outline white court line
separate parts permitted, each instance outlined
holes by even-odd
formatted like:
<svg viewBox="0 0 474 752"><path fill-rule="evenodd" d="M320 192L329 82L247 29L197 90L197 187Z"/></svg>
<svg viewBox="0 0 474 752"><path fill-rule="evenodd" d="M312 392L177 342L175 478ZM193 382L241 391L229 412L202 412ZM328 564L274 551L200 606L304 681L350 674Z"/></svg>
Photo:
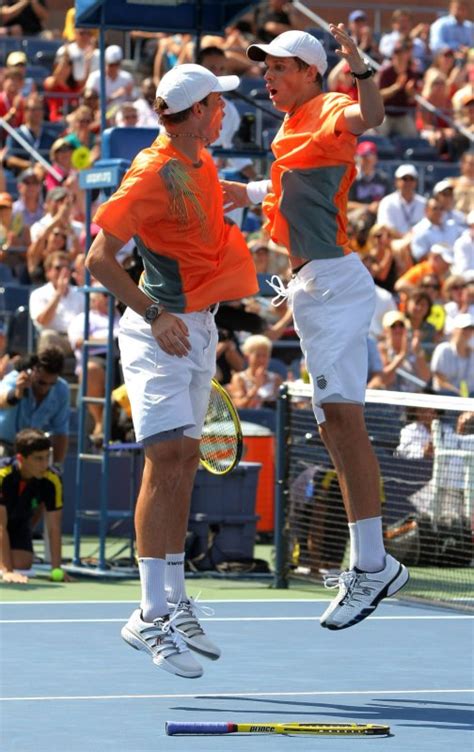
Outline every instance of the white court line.
<svg viewBox="0 0 474 752"><path fill-rule="evenodd" d="M130 617L126 616L122 618L88 618L66 619L10 619L0 620L0 624L63 624L96 623L124 623ZM217 617L201 618L200 621L205 622L269 622L280 621L318 621L320 617L314 616L259 616L254 617ZM473 620L474 616L468 615L408 615L378 616L367 617L371 620Z"/></svg>
<svg viewBox="0 0 474 752"><path fill-rule="evenodd" d="M474 689L425 689L403 690L362 690L340 691L321 691L271 692L227 692L172 694L100 695L54 696L26 696L0 697L0 701L5 702L40 701L69 701L102 700L145 699L202 699L206 698L219 699L224 698L265 697L348 696L375 695L374 699L381 695L406 695L429 694L456 694L473 693Z"/></svg>
<svg viewBox="0 0 474 752"><path fill-rule="evenodd" d="M0 601L0 607L3 605L17 605L21 606L38 605L71 605L94 604L108 605L109 604L136 604L138 600L67 600L27 601ZM290 603L306 603L319 602L323 603L330 602L331 599L310 598L304 599L278 598L266 598L264 599L214 599L200 600L201 603ZM392 601L399 601L392 597Z"/></svg>

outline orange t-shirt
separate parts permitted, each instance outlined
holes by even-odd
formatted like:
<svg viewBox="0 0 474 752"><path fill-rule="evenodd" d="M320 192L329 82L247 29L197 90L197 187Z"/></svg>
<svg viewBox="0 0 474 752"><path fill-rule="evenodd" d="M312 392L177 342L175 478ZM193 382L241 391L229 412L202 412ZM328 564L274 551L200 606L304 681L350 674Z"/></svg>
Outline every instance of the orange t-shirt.
<svg viewBox="0 0 474 752"><path fill-rule="evenodd" d="M107 232L125 242L133 237L145 266L140 285L152 299L164 304L170 312L190 312L200 310L221 301L237 299L257 293L258 287L254 264L244 238L238 227L224 218L222 189L219 183L216 168L209 153L203 148L199 166L195 166L187 157L173 147L169 138L163 134L149 147L137 155L117 191L97 211L93 220Z"/></svg>
<svg viewBox="0 0 474 752"><path fill-rule="evenodd" d="M348 96L337 93L319 94L301 106L292 114L286 117L272 144L272 148L275 158L271 168L272 192L267 195L263 203L263 210L267 219L266 228L274 241L286 247L291 255L307 259L319 259L339 257L352 252L346 232L347 222L346 212L349 189L356 174L354 159L357 137L348 131L343 113L346 107L355 103Z"/></svg>
<svg viewBox="0 0 474 752"><path fill-rule="evenodd" d="M411 267L399 278L399 282L406 282L411 285L416 286L420 283L423 277L433 274L433 267L431 261L428 259L417 264Z"/></svg>

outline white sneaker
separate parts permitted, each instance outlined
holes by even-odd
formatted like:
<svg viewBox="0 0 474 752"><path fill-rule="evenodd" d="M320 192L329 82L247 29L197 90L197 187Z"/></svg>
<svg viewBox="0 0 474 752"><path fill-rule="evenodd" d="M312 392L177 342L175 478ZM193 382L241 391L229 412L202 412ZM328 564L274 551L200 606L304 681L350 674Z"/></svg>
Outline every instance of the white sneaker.
<svg viewBox="0 0 474 752"><path fill-rule="evenodd" d="M388 553L385 559L385 568L378 572L363 572L356 569L345 571L336 576L326 576L324 585L328 588L339 587L339 593L329 606L320 619L321 626L333 630L343 629L354 625L361 621L371 614L383 598L394 595L398 591L406 584L409 578L409 574L407 568Z"/></svg>
<svg viewBox="0 0 474 752"><path fill-rule="evenodd" d="M220 657L221 653L220 649L209 639L199 621L197 614L198 609L203 613L211 615L215 612L200 604L198 605L193 598L188 598L176 604L168 604L172 613L173 624L174 628L179 634L189 648L212 660L216 660Z"/></svg>
<svg viewBox="0 0 474 752"><path fill-rule="evenodd" d="M132 614L126 625L121 629L121 636L129 645L138 650L146 651L151 655L156 666L173 674L186 678L197 678L203 675L202 667L192 654L175 628L173 620L169 615L155 619L153 623L143 621L140 609L136 609Z"/></svg>

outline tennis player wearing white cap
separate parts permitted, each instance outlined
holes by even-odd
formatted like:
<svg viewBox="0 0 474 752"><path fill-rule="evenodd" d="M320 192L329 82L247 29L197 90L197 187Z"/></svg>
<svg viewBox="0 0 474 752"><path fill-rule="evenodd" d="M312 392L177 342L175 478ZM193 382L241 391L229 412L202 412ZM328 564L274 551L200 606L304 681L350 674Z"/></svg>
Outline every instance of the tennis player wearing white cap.
<svg viewBox="0 0 474 752"><path fill-rule="evenodd" d="M203 669L190 650L215 660L221 655L200 624L194 601L186 596L184 574L184 546L191 494L199 459L199 443L216 361L217 331L213 315L219 301L245 297L258 291L254 264L244 238L237 226L224 220L222 191L212 157L203 147L218 138L223 114L222 92L236 88L240 80L235 76L217 77L199 64L178 66L161 78L154 106L166 131L147 149L138 154L115 194L98 210L94 220L102 228L87 255L87 265L95 277L128 307L122 318L119 337L122 366L137 440L144 445L145 462L135 519L142 596L140 608L135 610L120 634L129 645L150 654L156 666L187 679L201 676ZM133 236L145 267L140 286L136 286L116 260L117 251Z"/></svg>
<svg viewBox="0 0 474 752"><path fill-rule="evenodd" d="M379 468L364 422L364 403L367 372L367 336L375 302L373 281L357 255L350 250L346 229L346 212L348 192L355 175L354 158L358 134L381 123L384 116L383 103L370 67L360 56L354 42L341 25L329 27L340 48L337 53L348 62L358 88L358 103L339 93L322 93L322 78L327 68L326 52L318 40L306 32L288 30L267 44L254 44L246 51L250 59L264 62L266 87L273 105L286 116L271 146L275 157L271 169L271 180L245 185L224 184L226 203L231 206L243 205L263 199L263 208L271 238L287 248L294 274L288 288L275 284L276 291L289 299L313 387L313 405L321 435L336 468L350 528L351 548L350 569L325 584L339 588L338 594L321 618L321 625L330 629L342 629L358 623L372 612L382 598L399 590L409 578L405 567L385 552L382 533Z"/></svg>

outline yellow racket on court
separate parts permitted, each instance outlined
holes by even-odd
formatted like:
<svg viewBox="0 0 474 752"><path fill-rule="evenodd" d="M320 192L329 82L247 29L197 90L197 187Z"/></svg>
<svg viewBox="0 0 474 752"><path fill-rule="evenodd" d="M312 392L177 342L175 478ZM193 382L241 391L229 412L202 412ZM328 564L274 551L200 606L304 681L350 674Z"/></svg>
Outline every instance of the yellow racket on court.
<svg viewBox="0 0 474 752"><path fill-rule="evenodd" d="M233 733L256 734L277 734L360 736L376 735L385 736L391 734L389 725L346 723L249 723L208 722L166 722L165 727L167 735L176 735L180 734L187 735L219 735Z"/></svg>
<svg viewBox="0 0 474 752"><path fill-rule="evenodd" d="M212 379L210 397L200 442L200 461L202 466L214 475L224 475L230 472L238 463L242 455L243 443L242 431L239 417L236 409L229 395L216 379Z"/></svg>

